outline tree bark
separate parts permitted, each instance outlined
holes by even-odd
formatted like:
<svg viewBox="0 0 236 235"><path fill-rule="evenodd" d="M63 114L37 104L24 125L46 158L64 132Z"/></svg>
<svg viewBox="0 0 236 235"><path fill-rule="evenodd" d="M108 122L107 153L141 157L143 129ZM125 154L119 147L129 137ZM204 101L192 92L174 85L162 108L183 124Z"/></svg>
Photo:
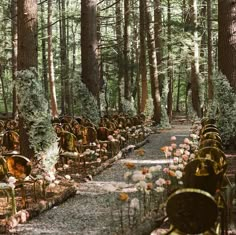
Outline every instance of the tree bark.
<svg viewBox="0 0 236 235"><path fill-rule="evenodd" d="M122 2L118 1L116 3L116 31L117 49L117 53L118 53L117 57L118 75L118 108L119 112L122 112L122 103L121 99L122 95L121 89L121 85L123 77L123 64L122 59L123 61L122 50L122 22L121 7L121 3Z"/></svg>
<svg viewBox="0 0 236 235"><path fill-rule="evenodd" d="M13 83L16 79L17 69L17 43L18 39L17 30L17 7L16 0L12 0L11 3L11 9L12 27L12 77ZM13 87L13 115L14 119L16 117L18 112L17 107L17 98L16 89L17 88Z"/></svg>
<svg viewBox="0 0 236 235"><path fill-rule="evenodd" d="M146 5L145 7L146 11L147 27L146 31L147 35L148 54L149 62L150 77L151 83L151 91L153 100L154 110L153 116L153 120L156 124L160 124L161 118L161 99L160 95L159 86L158 73L156 60L155 47L154 40L152 36L151 25L152 20L151 18L150 11L149 13Z"/></svg>
<svg viewBox="0 0 236 235"><path fill-rule="evenodd" d="M65 0L61 0L59 1L60 9L60 18L61 16L60 25L60 45L61 49L60 53L61 61L61 82L62 98L63 114L71 115L71 109L70 90L70 80L68 75L69 73L69 63L68 59L67 42L66 23L66 13Z"/></svg>
<svg viewBox="0 0 236 235"><path fill-rule="evenodd" d="M41 5L41 14L40 18L41 24L41 41L42 59L42 81L44 89L45 95L46 98L49 103L49 99L48 82L48 77L47 73L48 71L46 51L46 41L47 41L44 28L46 24L45 21L45 9L44 4L42 1L42 0L40 1Z"/></svg>
<svg viewBox="0 0 236 235"><path fill-rule="evenodd" d="M168 19L167 33L168 41L169 42L167 47L168 51L167 69L168 79L168 89L167 106L167 113L169 117L169 120L173 119L172 118L172 111L173 99L172 95L173 91L173 66L171 56L170 56L172 51L172 47L170 41L171 43L171 4L170 0L168 0L167 5L168 3L168 11L167 15Z"/></svg>
<svg viewBox="0 0 236 235"><path fill-rule="evenodd" d="M130 0L125 0L124 3L124 49L123 53L124 57L124 98L130 101L131 99L131 81L129 71L129 62L130 64L129 55L129 30L130 12Z"/></svg>
<svg viewBox="0 0 236 235"><path fill-rule="evenodd" d="M163 54L163 48L162 31L163 31L162 26L162 11L161 0L154 0L154 27L155 41L156 51L157 65L158 69L162 70L162 66ZM163 80L165 79L165 75L164 74L160 74L158 75L159 79L160 89L160 94L162 94L163 84Z"/></svg>
<svg viewBox="0 0 236 235"><path fill-rule="evenodd" d="M52 48L52 0L48 0L48 25L47 29L48 33L48 70L50 89L50 93L51 109L51 113L53 118L57 117L58 115L57 105L56 96L55 82L54 71L53 55Z"/></svg>
<svg viewBox="0 0 236 235"><path fill-rule="evenodd" d="M97 27L96 10L97 0L85 0L81 2L81 48L82 70L82 81L95 98L98 99L99 91L100 90L99 83L98 71L97 52L98 47L97 42Z"/></svg>
<svg viewBox="0 0 236 235"><path fill-rule="evenodd" d="M194 41L194 45L192 53L193 58L191 62L191 81L192 99L192 103L193 109L196 113L198 117L201 117L200 101L199 92L200 87L199 86L199 48L198 41L197 22L197 0L190 0L190 21L189 28L193 35Z"/></svg>
<svg viewBox="0 0 236 235"><path fill-rule="evenodd" d="M207 32L208 36L207 40L208 56L208 83L207 81L208 87L208 99L209 101L213 99L214 93L212 77L213 75L213 64L212 51L213 47L212 36L212 15L211 0L207 0Z"/></svg>
<svg viewBox="0 0 236 235"><path fill-rule="evenodd" d="M236 14L236 2L229 0L218 0L218 22L219 32L218 55L218 59L219 69L227 78L230 83L230 84L234 89L236 92L236 34L235 36L236 28L236 24L235 20Z"/></svg>
<svg viewBox="0 0 236 235"><path fill-rule="evenodd" d="M37 68L38 63L37 62L37 0L22 0L21 1L17 1L18 17L17 32L18 30L18 55L17 59L18 71L30 69L28 68L33 67ZM29 138L26 127L24 125L24 117L20 116L19 124L20 128L20 149L21 155L31 158L34 156L34 152L32 148L30 148Z"/></svg>
<svg viewBox="0 0 236 235"><path fill-rule="evenodd" d="M146 23L145 10L145 0L140 0L139 10L140 18L140 50L139 69L141 78L141 82L142 86L141 85L142 90L141 95L141 106L140 111L143 112L144 112L146 105L148 97L148 89L147 78L146 59L146 44L145 40L146 36L144 32L146 32L146 26L145 28Z"/></svg>

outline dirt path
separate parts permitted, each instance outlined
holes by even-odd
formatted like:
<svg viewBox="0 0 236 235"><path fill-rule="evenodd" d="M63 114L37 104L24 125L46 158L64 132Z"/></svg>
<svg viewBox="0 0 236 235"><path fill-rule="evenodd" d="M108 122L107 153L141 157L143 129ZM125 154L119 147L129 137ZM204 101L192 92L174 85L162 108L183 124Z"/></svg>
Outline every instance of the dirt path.
<svg viewBox="0 0 236 235"><path fill-rule="evenodd" d="M161 147L170 143L170 138L173 134L177 137L177 141L182 141L182 139L189 136L189 132L190 126L182 125L177 125L173 129L157 134L153 134L147 138L149 138L149 143L142 147L145 153L143 156L139 156L132 152L127 155L125 159L117 160L112 166L93 178L93 180L79 185L76 196L67 200L66 202L52 209L41 214L37 217L31 220L25 224L21 224L14 229L11 230L11 233L28 235L45 234L55 235L66 234L91 235L96 235L117 234L121 227L121 216L120 205L117 201L117 198L120 192L125 192L132 196L133 194L137 193L134 184L125 182L123 177L127 169L124 165L128 162L133 162L139 168L146 166L156 165L161 163L160 160L166 159L160 149ZM123 224L131 222L124 219ZM122 213L127 213L125 209Z"/></svg>

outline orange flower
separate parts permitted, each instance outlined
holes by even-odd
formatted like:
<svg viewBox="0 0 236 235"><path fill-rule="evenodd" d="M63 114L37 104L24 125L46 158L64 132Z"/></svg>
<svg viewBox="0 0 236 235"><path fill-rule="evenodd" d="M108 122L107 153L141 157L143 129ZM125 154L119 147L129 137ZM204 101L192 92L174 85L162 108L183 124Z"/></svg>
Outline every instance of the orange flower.
<svg viewBox="0 0 236 235"><path fill-rule="evenodd" d="M147 183L147 190L149 190L153 189L153 184L151 183Z"/></svg>
<svg viewBox="0 0 236 235"><path fill-rule="evenodd" d="M119 200L122 201L127 201L129 198L128 194L124 193L120 193L119 196Z"/></svg>
<svg viewBox="0 0 236 235"><path fill-rule="evenodd" d="M131 169L135 168L135 164L131 162L127 162L126 164L125 162L125 166L129 169Z"/></svg>
<svg viewBox="0 0 236 235"><path fill-rule="evenodd" d="M143 149L137 149L139 150L135 150L135 154L140 156L144 156L145 152L145 150Z"/></svg>
<svg viewBox="0 0 236 235"><path fill-rule="evenodd" d="M145 167L143 168L142 169L142 174L144 175L148 173L149 171L149 169Z"/></svg>
<svg viewBox="0 0 236 235"><path fill-rule="evenodd" d="M177 174L173 171L171 170L168 172L170 176L175 177L176 175Z"/></svg>
<svg viewBox="0 0 236 235"><path fill-rule="evenodd" d="M168 146L164 146L159 149L163 152L167 152L168 150Z"/></svg>

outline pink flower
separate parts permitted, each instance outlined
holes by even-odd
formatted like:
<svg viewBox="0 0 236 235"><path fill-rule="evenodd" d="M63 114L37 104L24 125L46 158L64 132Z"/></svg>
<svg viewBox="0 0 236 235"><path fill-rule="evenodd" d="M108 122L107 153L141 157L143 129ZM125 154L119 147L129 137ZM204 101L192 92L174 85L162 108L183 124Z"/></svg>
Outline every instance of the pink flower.
<svg viewBox="0 0 236 235"><path fill-rule="evenodd" d="M169 173L169 168L164 168L163 171L165 173Z"/></svg>
<svg viewBox="0 0 236 235"><path fill-rule="evenodd" d="M155 183L159 186L161 186L165 184L166 182L166 180L162 178L159 178Z"/></svg>
<svg viewBox="0 0 236 235"><path fill-rule="evenodd" d="M171 144L172 149L176 149L177 145L174 143Z"/></svg>
<svg viewBox="0 0 236 235"><path fill-rule="evenodd" d="M179 158L178 157L174 157L173 160L174 163L178 163L179 162Z"/></svg>
<svg viewBox="0 0 236 235"><path fill-rule="evenodd" d="M172 153L168 151L169 152L164 153L166 154L166 157L170 157L172 154Z"/></svg>
<svg viewBox="0 0 236 235"><path fill-rule="evenodd" d="M184 154L183 156L182 154L182 158L184 161L188 161L188 157L189 159L188 155Z"/></svg>
<svg viewBox="0 0 236 235"><path fill-rule="evenodd" d="M185 144L189 144L190 142L191 141L187 138L185 138L184 141Z"/></svg>
<svg viewBox="0 0 236 235"><path fill-rule="evenodd" d="M176 136L172 136L171 139L171 141L176 141Z"/></svg>
<svg viewBox="0 0 236 235"><path fill-rule="evenodd" d="M176 155L177 157L181 156L182 152L181 153L180 149L177 149L175 153L175 157Z"/></svg>
<svg viewBox="0 0 236 235"><path fill-rule="evenodd" d="M166 180L166 185L171 185L171 180Z"/></svg>
<svg viewBox="0 0 236 235"><path fill-rule="evenodd" d="M184 154L190 156L190 152L186 150L185 149Z"/></svg>

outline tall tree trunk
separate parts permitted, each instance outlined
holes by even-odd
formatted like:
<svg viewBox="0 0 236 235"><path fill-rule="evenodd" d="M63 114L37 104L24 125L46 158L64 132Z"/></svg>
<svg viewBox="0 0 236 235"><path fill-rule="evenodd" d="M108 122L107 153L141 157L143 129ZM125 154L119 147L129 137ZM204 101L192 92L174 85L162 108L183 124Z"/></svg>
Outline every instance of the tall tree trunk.
<svg viewBox="0 0 236 235"><path fill-rule="evenodd" d="M156 53L158 70L161 70L162 64L163 50L162 31L162 11L161 0L154 0L154 27L155 39ZM162 73L158 74L160 87L160 92L162 95L162 91L163 81L165 78L164 74L160 74Z"/></svg>
<svg viewBox="0 0 236 235"><path fill-rule="evenodd" d="M61 58L61 75L62 85L61 89L63 89L62 95L63 93L64 97L62 99L64 110L64 114L66 114L70 115L71 113L71 109L70 90L70 80L68 74L69 74L69 70L67 44L66 22L66 13L65 0L61 0L59 1L61 13L60 28L60 44L61 50L60 54Z"/></svg>
<svg viewBox="0 0 236 235"><path fill-rule="evenodd" d="M116 4L116 31L117 49L117 53L118 53L117 57L118 75L118 108L119 112L122 112L122 102L121 100L122 96L121 85L123 77L123 67L122 44L122 24L121 5L121 1L117 1Z"/></svg>
<svg viewBox="0 0 236 235"><path fill-rule="evenodd" d="M139 70L141 77L141 85L142 83L141 90L142 88L141 97L141 106L140 111L143 112L144 112L146 105L148 97L148 89L147 78L146 59L146 44L145 40L146 36L144 32L146 32L146 27L145 6L145 1L147 0L140 0L139 10L140 14L140 53L139 66Z"/></svg>
<svg viewBox="0 0 236 235"><path fill-rule="evenodd" d="M82 68L82 80L85 84L88 89L97 100L98 98L100 86L99 85L98 71L97 52L98 47L97 40L97 27L96 10L97 0L85 0L81 2L81 46Z"/></svg>
<svg viewBox="0 0 236 235"><path fill-rule="evenodd" d="M17 59L18 71L27 70L31 67L37 68L37 0L22 0L17 2L18 16L17 32L18 30L18 55ZM32 148L30 148L29 137L27 133L27 130L24 124L24 117L20 116L20 147L21 154L27 157L31 158L34 156L34 152Z"/></svg>
<svg viewBox="0 0 236 235"><path fill-rule="evenodd" d="M193 58L191 64L191 81L192 99L192 103L193 109L196 113L198 117L201 117L200 101L199 92L200 87L199 82L199 50L198 41L197 22L197 0L190 0L190 30L192 30L194 41L194 45L192 53Z"/></svg>
<svg viewBox="0 0 236 235"><path fill-rule="evenodd" d="M226 76L231 85L234 89L236 92L236 33L235 35L236 29L236 24L235 20L236 14L236 3L235 1L227 0L218 0L218 22L219 32L218 55L219 70Z"/></svg>
<svg viewBox="0 0 236 235"><path fill-rule="evenodd" d="M71 75L71 79L73 82L75 77L76 61L76 51L77 47L76 42L76 35L78 24L77 22L76 25L72 24L72 26L71 30L73 43L72 44L72 66ZM72 89L72 110L73 116L75 115L74 110L74 89Z"/></svg>
<svg viewBox="0 0 236 235"><path fill-rule="evenodd" d="M4 83L3 74L4 70L3 68L4 66L0 64L0 77L2 89L2 93L4 105L4 109L6 110L4 110L8 117L8 109L6 97L5 87Z"/></svg>
<svg viewBox="0 0 236 235"><path fill-rule="evenodd" d="M129 34L130 8L130 0L125 0L124 3L124 53L123 51L124 57L124 98L130 101L131 99L131 81L129 73L129 63L130 65L129 56Z"/></svg>
<svg viewBox="0 0 236 235"><path fill-rule="evenodd" d="M178 82L177 87L177 91L176 106L176 112L180 112L180 106L179 108L180 98L180 93L181 81L180 83L181 79L180 70L179 71Z"/></svg>
<svg viewBox="0 0 236 235"><path fill-rule="evenodd" d="M207 37L208 59L208 83L207 81L208 87L208 100L210 101L213 99L214 93L212 77L213 75L213 64L212 51L213 47L212 36L212 15L211 0L207 0L207 31L208 39Z"/></svg>
<svg viewBox="0 0 236 235"><path fill-rule="evenodd" d="M11 3L11 9L12 27L12 75L13 83L16 79L17 69L17 43L18 39L17 30L17 7L16 0L12 0ZM13 115L14 119L16 117L18 112L17 107L17 98L16 89L17 88L13 87Z"/></svg>
<svg viewBox="0 0 236 235"><path fill-rule="evenodd" d="M152 35L153 35L151 23L152 22L151 15L147 8L146 1L145 3L146 14L147 26L146 30L147 36L148 53L149 63L150 76L151 84L151 91L153 100L154 110L153 119L156 124L160 124L161 118L161 99L160 95L159 84L157 66L156 60L155 45L154 39Z"/></svg>
<svg viewBox="0 0 236 235"><path fill-rule="evenodd" d="M48 81L47 71L48 73L47 65L46 48L46 41L47 41L44 28L46 24L45 23L45 9L44 4L42 1L42 0L40 1L41 5L41 14L40 18L41 22L41 40L42 58L42 81L44 89L46 99L49 101Z"/></svg>
<svg viewBox="0 0 236 235"><path fill-rule="evenodd" d="M51 109L52 117L54 118L58 116L57 104L56 97L55 81L54 72L53 54L52 49L52 0L48 0L48 28L47 26L48 34L48 70L50 89L50 93Z"/></svg>
<svg viewBox="0 0 236 235"><path fill-rule="evenodd" d="M172 95L173 91L173 65L172 61L171 56L170 57L172 51L171 40L171 4L170 0L167 1L168 7L168 21L167 32L168 42L169 42L167 47L168 51L167 67L168 67L167 73L168 75L168 89L167 106L167 113L169 117L169 120L173 119L172 118L172 107L173 99Z"/></svg>

